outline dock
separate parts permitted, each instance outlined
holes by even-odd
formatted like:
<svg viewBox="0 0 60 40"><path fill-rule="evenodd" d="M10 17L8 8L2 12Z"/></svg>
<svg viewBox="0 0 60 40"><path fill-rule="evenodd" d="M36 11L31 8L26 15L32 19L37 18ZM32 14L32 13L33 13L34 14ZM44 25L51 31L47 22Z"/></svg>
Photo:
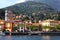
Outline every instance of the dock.
<svg viewBox="0 0 60 40"><path fill-rule="evenodd" d="M51 36L55 35L60 36L60 32L5 32L5 35L51 35Z"/></svg>

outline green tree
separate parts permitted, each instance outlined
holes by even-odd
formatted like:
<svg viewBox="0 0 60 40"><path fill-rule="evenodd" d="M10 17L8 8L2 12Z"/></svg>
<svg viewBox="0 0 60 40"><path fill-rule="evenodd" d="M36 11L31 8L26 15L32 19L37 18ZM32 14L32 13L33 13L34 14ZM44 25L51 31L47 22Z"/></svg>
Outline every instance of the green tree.
<svg viewBox="0 0 60 40"><path fill-rule="evenodd" d="M57 25L56 28L58 30L60 30L60 25Z"/></svg>
<svg viewBox="0 0 60 40"><path fill-rule="evenodd" d="M49 26L44 26L41 28L45 29L49 28L50 29L52 28Z"/></svg>
<svg viewBox="0 0 60 40"><path fill-rule="evenodd" d="M42 31L44 29L46 32L46 28L47 29L51 30L51 27L49 26L42 26Z"/></svg>
<svg viewBox="0 0 60 40"><path fill-rule="evenodd" d="M31 24L30 29L33 31L38 30L38 26L32 25Z"/></svg>
<svg viewBox="0 0 60 40"><path fill-rule="evenodd" d="M4 9L0 9L0 19L4 19L5 17L5 10Z"/></svg>
<svg viewBox="0 0 60 40"><path fill-rule="evenodd" d="M18 26L14 26L13 29L13 31L17 30L19 27Z"/></svg>

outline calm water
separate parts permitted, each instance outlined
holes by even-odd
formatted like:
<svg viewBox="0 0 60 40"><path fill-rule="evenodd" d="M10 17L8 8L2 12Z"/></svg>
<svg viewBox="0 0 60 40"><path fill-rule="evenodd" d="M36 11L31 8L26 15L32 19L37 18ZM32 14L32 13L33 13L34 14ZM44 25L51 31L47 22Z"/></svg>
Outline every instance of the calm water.
<svg viewBox="0 0 60 40"><path fill-rule="evenodd" d="M0 40L60 40L60 36L0 36Z"/></svg>

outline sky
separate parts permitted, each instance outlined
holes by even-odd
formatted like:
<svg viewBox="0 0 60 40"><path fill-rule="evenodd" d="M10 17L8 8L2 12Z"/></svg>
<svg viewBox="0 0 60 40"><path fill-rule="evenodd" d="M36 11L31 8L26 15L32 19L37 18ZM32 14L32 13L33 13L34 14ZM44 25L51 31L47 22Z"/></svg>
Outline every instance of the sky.
<svg viewBox="0 0 60 40"><path fill-rule="evenodd" d="M26 1L24 0L0 0L0 8L9 7L7 6L13 5L17 3L20 3Z"/></svg>

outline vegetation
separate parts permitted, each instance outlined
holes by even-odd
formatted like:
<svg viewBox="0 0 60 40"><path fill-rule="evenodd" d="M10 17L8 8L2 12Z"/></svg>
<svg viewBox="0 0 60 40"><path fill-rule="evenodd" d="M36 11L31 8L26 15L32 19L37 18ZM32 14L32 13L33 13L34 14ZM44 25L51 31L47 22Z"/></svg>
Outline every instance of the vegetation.
<svg viewBox="0 0 60 40"><path fill-rule="evenodd" d="M0 9L0 19L4 19L5 15L5 10L4 9Z"/></svg>
<svg viewBox="0 0 60 40"><path fill-rule="evenodd" d="M28 16L24 17L23 16L23 20L33 20L31 21L35 20L39 21L37 20L42 20L51 19L60 20L59 16L60 18L60 12L55 11L52 7L48 6L47 4L34 2L30 1L27 2L21 3L11 6L1 9L0 10L0 19L4 19L4 15L5 17L4 12L5 9L10 10L17 15L21 14L26 15Z"/></svg>
<svg viewBox="0 0 60 40"><path fill-rule="evenodd" d="M38 30L38 26L32 25L31 24L30 29L33 31L37 31Z"/></svg>
<svg viewBox="0 0 60 40"><path fill-rule="evenodd" d="M13 27L13 30L18 30L20 26L21 27L25 27L25 24L18 24L18 25Z"/></svg>
<svg viewBox="0 0 60 40"><path fill-rule="evenodd" d="M60 25L57 25L56 28L58 30L60 30Z"/></svg>
<svg viewBox="0 0 60 40"><path fill-rule="evenodd" d="M46 29L48 29L46 28L51 29L51 27L49 26L44 26L41 28Z"/></svg>
<svg viewBox="0 0 60 40"><path fill-rule="evenodd" d="M14 26L13 29L13 31L17 30L19 27L18 26Z"/></svg>

